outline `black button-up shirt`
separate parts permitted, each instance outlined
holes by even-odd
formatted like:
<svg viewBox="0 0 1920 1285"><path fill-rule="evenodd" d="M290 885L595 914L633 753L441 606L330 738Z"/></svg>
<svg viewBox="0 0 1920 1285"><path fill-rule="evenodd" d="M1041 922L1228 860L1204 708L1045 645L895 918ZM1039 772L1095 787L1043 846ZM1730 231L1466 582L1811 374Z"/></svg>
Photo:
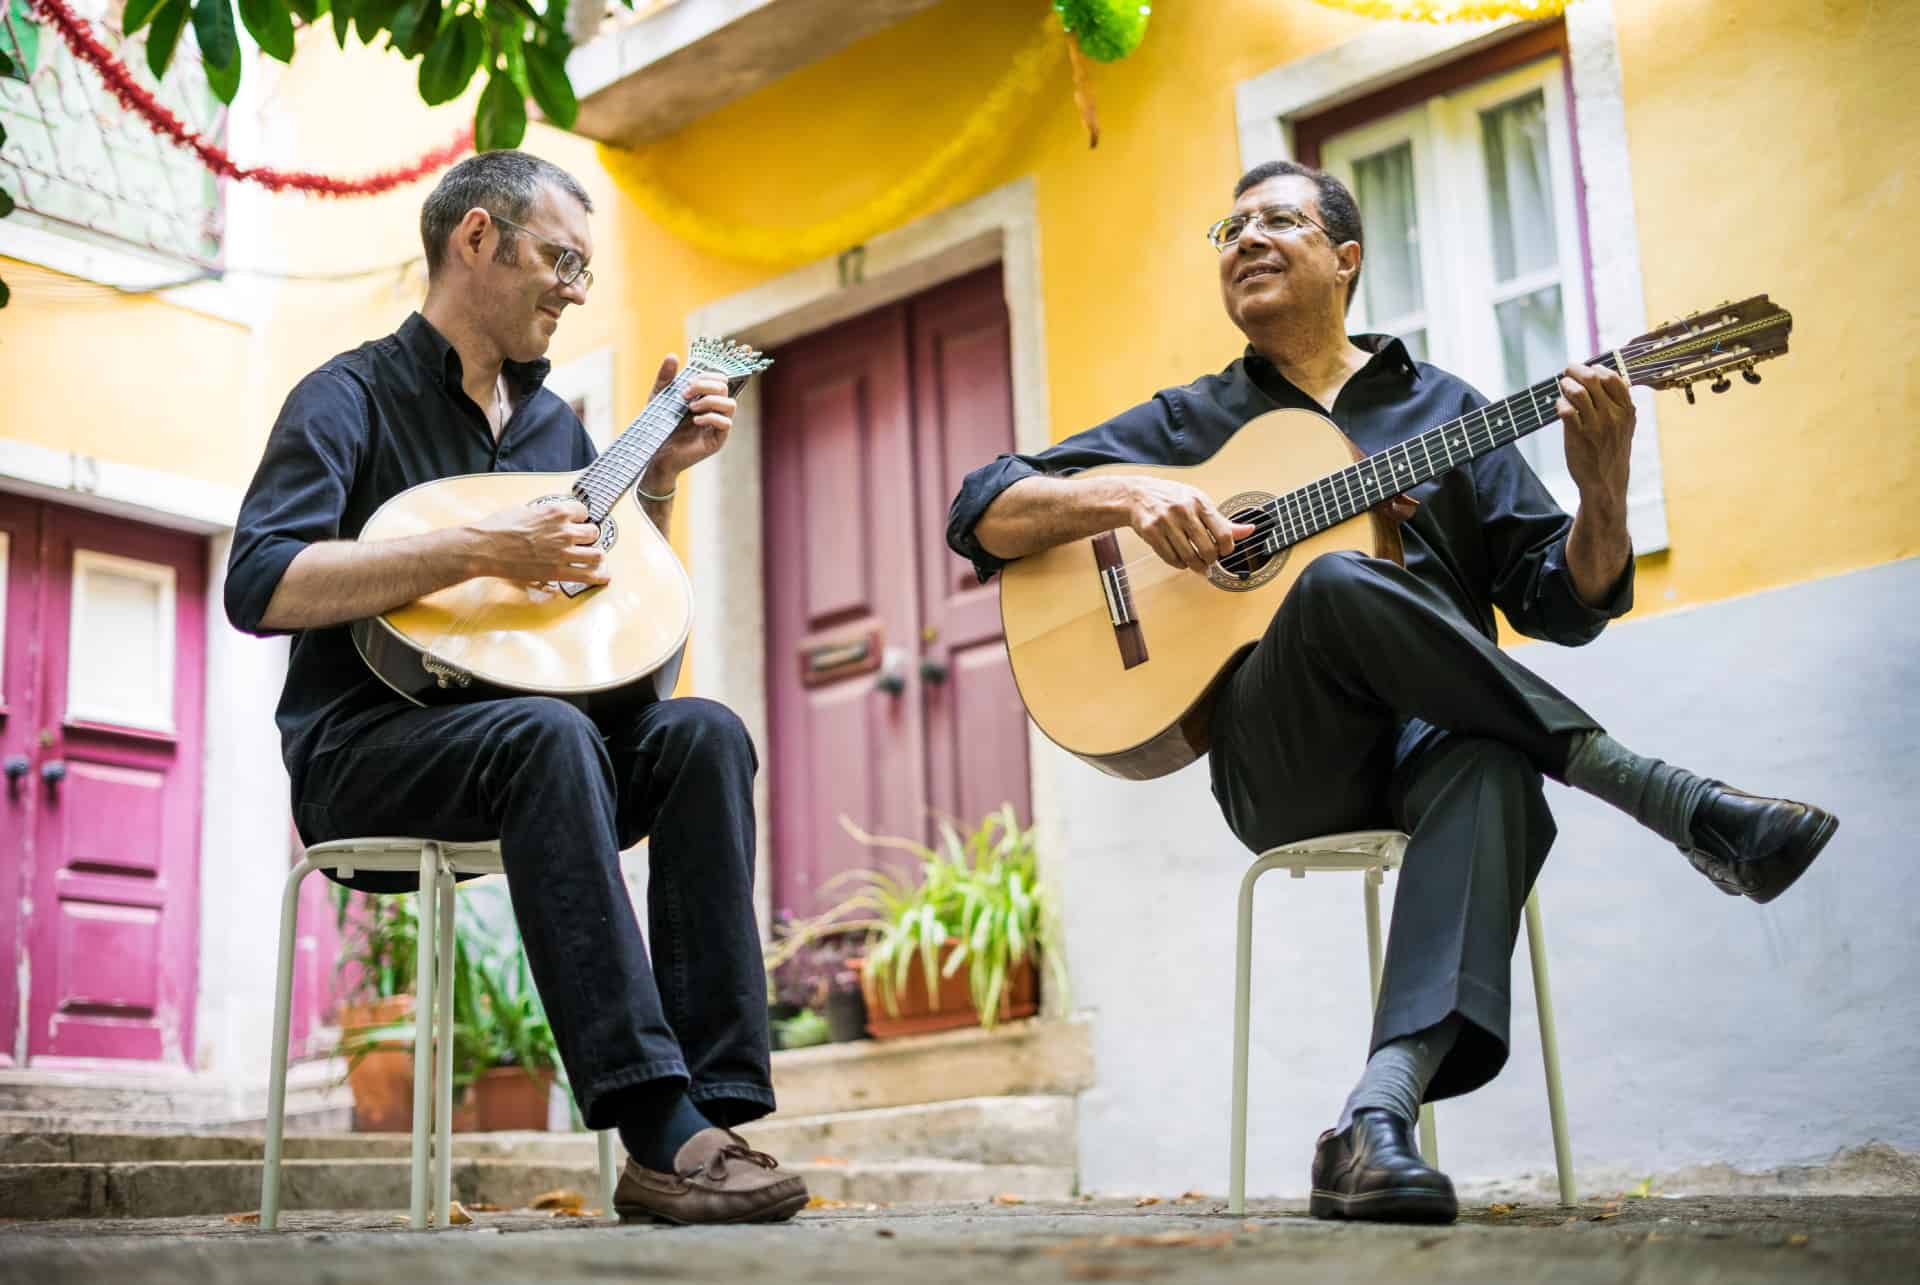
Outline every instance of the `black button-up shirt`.
<svg viewBox="0 0 1920 1285"><path fill-rule="evenodd" d="M390 497L417 484L456 475L500 471L573 471L592 463L596 450L572 408L543 386L550 362L505 363L512 410L497 443L485 415L463 389L459 353L417 312L393 334L334 357L297 384L280 412L241 508L231 548L225 590L227 617L237 629L258 635L278 633L261 621L288 565L310 543L356 537L372 514ZM298 795L307 759L407 706L362 662L345 625L294 632L286 684L276 713L286 764Z"/></svg>
<svg viewBox="0 0 1920 1285"><path fill-rule="evenodd" d="M1398 338L1363 334L1352 341L1374 355L1341 389L1329 414L1252 348L1218 374L1160 392L1151 399L1035 455L1004 455L969 474L950 509L947 538L954 551L971 560L983 582L1006 564L980 546L973 529L993 500L1012 483L1037 474L1066 474L1106 463L1193 465L1209 459L1249 420L1276 409L1302 409L1329 416L1364 452L1375 453L1486 404L1486 400L1462 380L1425 363L1412 362ZM1585 644L1632 605L1632 561L1604 603L1591 607L1576 593L1566 561L1566 539L1572 523L1514 447L1502 447L1412 489L1419 512L1401 528L1407 569L1439 590L1467 621L1489 638L1496 637L1495 604L1523 634L1569 645Z"/></svg>

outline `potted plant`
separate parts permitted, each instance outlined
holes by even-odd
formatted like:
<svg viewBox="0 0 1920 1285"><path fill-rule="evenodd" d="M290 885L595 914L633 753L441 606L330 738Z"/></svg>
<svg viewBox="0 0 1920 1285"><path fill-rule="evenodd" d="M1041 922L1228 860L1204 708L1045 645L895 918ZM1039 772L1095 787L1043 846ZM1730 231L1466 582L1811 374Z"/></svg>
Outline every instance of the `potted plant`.
<svg viewBox="0 0 1920 1285"><path fill-rule="evenodd" d="M411 1126L411 1023L418 944L417 906L414 898L358 895L338 884L333 889L342 950L339 968L349 979L340 1004L341 1052L351 1058L348 1076L354 1098L353 1127L356 1131L405 1131Z"/></svg>
<svg viewBox="0 0 1920 1285"><path fill-rule="evenodd" d="M464 1015L456 1002L455 1077L459 1081L465 1060L480 1131L547 1129L548 1102L559 1067L557 1048L531 976L524 950L516 942L512 949L472 954L466 964L471 1002Z"/></svg>
<svg viewBox="0 0 1920 1285"><path fill-rule="evenodd" d="M865 1037L866 1013L855 961L865 952L867 929L832 922L830 916L806 923L796 923L790 912L782 911L776 922L774 940L766 955L769 990L769 1017L777 1048L803 1047L806 1043L843 1042ZM798 1020L810 1014L813 1020Z"/></svg>
<svg viewBox="0 0 1920 1285"><path fill-rule="evenodd" d="M877 1039L979 1023L990 1029L999 1021L1031 1016L1038 1010L1038 968L1045 961L1057 986L1066 984L1050 892L1038 879L1032 830L1020 825L1010 805L1003 805L964 836L943 819L937 848L901 837L868 835L843 817L842 826L864 844L907 852L918 860L917 878L903 878L875 869L840 876L858 889L828 915L865 914L856 924L873 932L859 971L869 1013L868 1028Z"/></svg>

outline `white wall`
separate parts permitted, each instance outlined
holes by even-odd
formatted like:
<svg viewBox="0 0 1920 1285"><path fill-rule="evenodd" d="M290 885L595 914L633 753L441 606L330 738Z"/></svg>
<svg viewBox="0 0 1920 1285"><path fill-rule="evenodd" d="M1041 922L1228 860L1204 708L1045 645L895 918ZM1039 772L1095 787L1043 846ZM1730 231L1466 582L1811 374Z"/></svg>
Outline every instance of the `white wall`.
<svg viewBox="0 0 1920 1285"><path fill-rule="evenodd" d="M1812 799L1837 812L1842 828L1821 860L1785 897L1765 907L1719 894L1674 850L1601 804L1549 784L1561 835L1540 882L1576 1167L1589 1174L1656 1173L1716 1160L1747 1170L1817 1161L1871 1139L1920 1150L1920 913L1915 912L1914 835L1920 835L1920 558L1642 622L1624 621L1582 650L1530 644L1520 654L1632 746L1755 790ZM1202 764L1155 784L1116 782L1056 752L1063 810L1065 915L1075 1006L1094 1014L1098 1087L1081 1100L1082 1189L1107 1193L1226 1189L1234 899L1248 856L1217 816ZM1249 1193L1304 1195L1314 1137L1331 1123L1363 1062L1369 1028L1360 880L1330 873L1295 882L1279 872L1263 879L1256 915ZM1523 952L1515 969L1511 1061L1498 1081L1438 1109L1442 1163L1460 1181L1552 1173L1552 1160L1531 987Z"/></svg>

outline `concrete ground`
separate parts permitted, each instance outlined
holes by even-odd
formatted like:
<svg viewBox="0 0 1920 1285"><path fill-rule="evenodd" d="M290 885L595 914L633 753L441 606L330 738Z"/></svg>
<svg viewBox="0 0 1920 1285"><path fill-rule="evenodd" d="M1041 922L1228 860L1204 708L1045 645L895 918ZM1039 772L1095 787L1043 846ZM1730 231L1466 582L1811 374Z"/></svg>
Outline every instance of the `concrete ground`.
<svg viewBox="0 0 1920 1285"><path fill-rule="evenodd" d="M1131 1201L828 1208L809 1210L787 1226L736 1228L615 1227L587 1218L522 1211L476 1213L472 1224L437 1233L411 1233L396 1214L306 1212L287 1215L277 1234L225 1217L0 1223L0 1281L223 1285L227 1282L443 1281L537 1281L544 1285L616 1279L965 1285L1090 1281L1299 1282L1453 1281L1658 1282L1913 1282L1920 1259L1920 1197L1746 1197L1626 1198L1566 1210L1549 1204L1475 1205L1451 1228L1318 1223L1292 1202L1257 1202L1244 1217L1229 1216L1222 1201L1190 1197L1143 1207Z"/></svg>

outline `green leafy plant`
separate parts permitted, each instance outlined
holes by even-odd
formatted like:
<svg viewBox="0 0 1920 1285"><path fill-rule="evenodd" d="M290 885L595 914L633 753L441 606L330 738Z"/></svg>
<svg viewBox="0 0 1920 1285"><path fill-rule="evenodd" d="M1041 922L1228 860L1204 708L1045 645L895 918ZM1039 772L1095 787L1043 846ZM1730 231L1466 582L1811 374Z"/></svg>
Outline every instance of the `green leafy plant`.
<svg viewBox="0 0 1920 1285"><path fill-rule="evenodd" d="M784 1019L777 1024L780 1038L780 1047L790 1049L826 1044L831 1039L829 1026L826 1017L811 1009L803 1009L793 1017Z"/></svg>
<svg viewBox="0 0 1920 1285"><path fill-rule="evenodd" d="M417 974L419 930L417 898L358 894L343 886L332 886L341 947L340 968L354 967L353 985L341 996L345 1003L360 1004L411 993Z"/></svg>
<svg viewBox="0 0 1920 1285"><path fill-rule="evenodd" d="M38 56L39 30L25 4L25 0L10 0L10 12L0 22L0 79L26 80L33 70ZM0 189L0 218L11 215L15 208L15 199L4 189ZM10 288L0 279L0 308L6 307L10 299ZM4 146L7 137L4 126L0 126L0 146ZM0 7L8 6L9 0L0 0Z"/></svg>
<svg viewBox="0 0 1920 1285"><path fill-rule="evenodd" d="M939 982L967 967L970 1002L984 1027L994 1026L1011 972L1032 956L1049 969L1051 980L1064 990L1065 975L1050 891L1038 878L1033 830L1021 826L1009 803L986 816L964 837L951 822L941 820L937 848L902 837L869 835L843 816L840 824L857 840L869 846L906 852L917 860L914 878L873 869L845 872L827 885L854 888L845 899L788 936L787 942L803 942L824 932L866 930L873 934L863 964L882 1003L897 1016L900 995L918 958L930 1003L939 1008Z"/></svg>

